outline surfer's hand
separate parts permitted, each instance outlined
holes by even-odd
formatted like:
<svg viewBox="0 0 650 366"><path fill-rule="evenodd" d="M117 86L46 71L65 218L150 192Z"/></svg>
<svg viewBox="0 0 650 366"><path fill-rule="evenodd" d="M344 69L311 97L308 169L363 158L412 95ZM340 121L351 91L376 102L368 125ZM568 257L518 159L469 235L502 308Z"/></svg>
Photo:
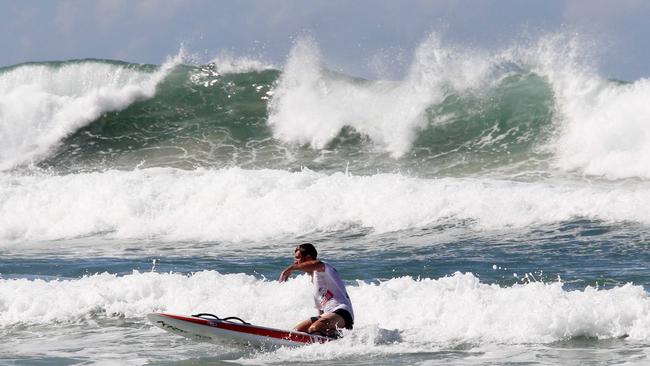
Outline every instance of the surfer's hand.
<svg viewBox="0 0 650 366"><path fill-rule="evenodd" d="M285 282L289 278L291 274L293 269L292 266L288 266L281 274L279 280L281 282Z"/></svg>

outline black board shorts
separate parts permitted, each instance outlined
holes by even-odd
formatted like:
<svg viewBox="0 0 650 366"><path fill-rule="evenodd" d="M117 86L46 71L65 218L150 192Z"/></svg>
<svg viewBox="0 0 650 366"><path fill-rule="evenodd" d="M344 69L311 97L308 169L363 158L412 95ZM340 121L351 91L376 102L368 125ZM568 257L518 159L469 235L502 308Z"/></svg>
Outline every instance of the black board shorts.
<svg viewBox="0 0 650 366"><path fill-rule="evenodd" d="M338 309L334 311L334 313L339 315L344 319L345 323L345 328L350 330L354 328L353 327L354 322L350 312L344 309Z"/></svg>
<svg viewBox="0 0 650 366"><path fill-rule="evenodd" d="M337 309L332 313L334 313L340 316L344 319L345 323L345 329L349 329L349 330L353 329L353 326L354 322L350 312L344 309ZM320 317L320 316L316 317L312 317L311 320L313 322L317 321Z"/></svg>

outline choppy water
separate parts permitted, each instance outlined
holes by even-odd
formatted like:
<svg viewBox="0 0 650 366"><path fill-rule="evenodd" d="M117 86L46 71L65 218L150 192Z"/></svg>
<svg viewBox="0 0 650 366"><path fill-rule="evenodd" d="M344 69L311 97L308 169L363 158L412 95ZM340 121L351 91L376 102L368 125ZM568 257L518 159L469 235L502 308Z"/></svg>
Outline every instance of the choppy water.
<svg viewBox="0 0 650 366"><path fill-rule="evenodd" d="M328 70L313 40L299 40L282 68L243 58L191 66L180 55L157 67L102 59L22 64L0 69L0 340L0 363L9 364L261 364L578 364L646 364L650 347L649 249L650 219L650 113L648 80L611 81L596 73L578 41L558 34L496 52L448 46L433 35L419 47L405 76L399 80L369 80ZM301 241L314 241L323 258L334 264L345 279L356 311L355 329L342 340L328 344L266 352L197 343L170 335L148 324L144 315L154 311L235 315L257 324L286 329L314 312L305 275L280 285L275 279L291 259L293 246ZM387 336L381 329L396 330L400 337Z"/></svg>

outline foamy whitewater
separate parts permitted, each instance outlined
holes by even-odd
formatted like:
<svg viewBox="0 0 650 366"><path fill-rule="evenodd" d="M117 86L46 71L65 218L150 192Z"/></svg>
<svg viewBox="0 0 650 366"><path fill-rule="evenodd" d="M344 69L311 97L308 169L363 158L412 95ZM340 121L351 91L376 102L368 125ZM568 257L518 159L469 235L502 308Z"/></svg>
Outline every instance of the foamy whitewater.
<svg viewBox="0 0 650 366"><path fill-rule="evenodd" d="M591 51L579 38L556 34L496 51L449 44L433 33L419 45L401 79L365 78L329 69L316 39L298 39L283 66L223 53L204 64L182 53L159 66L95 59L21 64L0 69L0 340L0 364L337 364L341 365L608 364L647 364L650 353L649 238L650 232L650 80L615 81L600 75ZM274 350L199 343L161 331L145 319L149 312L237 316L255 324L286 329L315 314L307 274L279 284L278 275L292 260L292 247L303 241L314 242L322 258L339 269L355 308L355 328L333 343Z"/></svg>

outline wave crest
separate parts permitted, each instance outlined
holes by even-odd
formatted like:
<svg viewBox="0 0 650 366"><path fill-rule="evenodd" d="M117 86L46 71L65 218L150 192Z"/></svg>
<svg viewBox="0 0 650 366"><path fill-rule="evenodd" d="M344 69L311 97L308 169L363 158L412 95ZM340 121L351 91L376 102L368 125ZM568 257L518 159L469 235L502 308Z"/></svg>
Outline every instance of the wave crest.
<svg viewBox="0 0 650 366"><path fill-rule="evenodd" d="M0 143L0 170L5 170L43 157L65 137L73 133L81 127L94 121L104 113L122 109L135 101L153 97L157 85L180 60L179 55L152 73L145 67L137 67L119 63L89 60L59 64L24 64L4 70L0 75Z"/></svg>

